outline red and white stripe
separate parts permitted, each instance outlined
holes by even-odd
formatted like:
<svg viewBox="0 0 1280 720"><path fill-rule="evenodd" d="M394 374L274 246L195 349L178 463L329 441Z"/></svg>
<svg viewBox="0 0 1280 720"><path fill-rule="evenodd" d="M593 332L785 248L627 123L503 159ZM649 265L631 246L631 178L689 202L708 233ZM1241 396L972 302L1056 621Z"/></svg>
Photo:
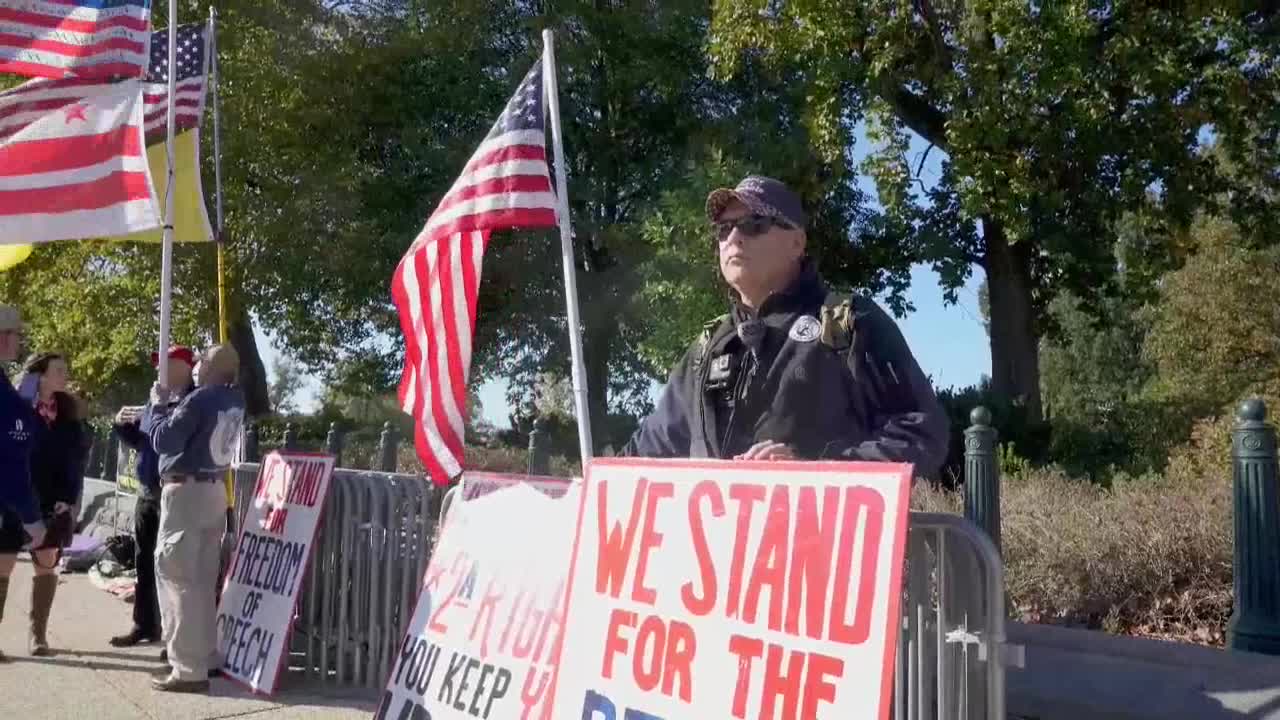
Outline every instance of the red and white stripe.
<svg viewBox="0 0 1280 720"><path fill-rule="evenodd" d="M160 223L143 142L140 80L106 84L80 78L51 81L36 80L0 94L0 244L18 244L122 235L158 227Z"/></svg>
<svg viewBox="0 0 1280 720"><path fill-rule="evenodd" d="M204 76L179 82L176 87L175 134L199 126L204 107L206 94ZM167 83L145 83L143 87L145 132L148 146L165 140L167 132L167 100L168 88Z"/></svg>
<svg viewBox="0 0 1280 720"><path fill-rule="evenodd" d="M69 76L101 78L114 77L142 77L148 65L151 33L149 7L141 1L110 8L97 7L103 3L92 0L21 0L0 5L0 72L36 77L59 78Z"/></svg>
<svg viewBox="0 0 1280 720"><path fill-rule="evenodd" d="M428 473L437 484L445 484L462 472L467 393L477 301L483 256L492 230L507 228L539 228L556 226L555 197L551 187L543 131L521 130L499 135L481 144L398 266L392 285L392 295L397 306L406 343L406 360L398 395L403 409L415 418L415 445Z"/></svg>

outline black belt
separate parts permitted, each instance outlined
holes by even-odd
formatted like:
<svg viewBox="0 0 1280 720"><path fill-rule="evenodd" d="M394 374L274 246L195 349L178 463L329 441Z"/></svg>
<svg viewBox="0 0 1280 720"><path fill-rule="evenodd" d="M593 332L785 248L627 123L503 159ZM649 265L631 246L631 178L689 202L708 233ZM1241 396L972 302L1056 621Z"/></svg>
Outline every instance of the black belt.
<svg viewBox="0 0 1280 720"><path fill-rule="evenodd" d="M162 485L177 485L189 483L213 483L218 482L219 478L217 476L207 475L177 474L162 475Z"/></svg>

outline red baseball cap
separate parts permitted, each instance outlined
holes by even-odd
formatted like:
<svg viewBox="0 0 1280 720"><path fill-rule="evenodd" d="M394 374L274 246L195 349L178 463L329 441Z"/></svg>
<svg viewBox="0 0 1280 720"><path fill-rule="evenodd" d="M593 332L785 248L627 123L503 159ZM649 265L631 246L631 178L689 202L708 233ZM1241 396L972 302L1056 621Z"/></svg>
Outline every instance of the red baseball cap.
<svg viewBox="0 0 1280 720"><path fill-rule="evenodd" d="M192 349L186 346L172 345L168 352L169 359L180 359L194 369L196 362L195 354ZM150 357L153 367L158 367L158 352L153 352Z"/></svg>

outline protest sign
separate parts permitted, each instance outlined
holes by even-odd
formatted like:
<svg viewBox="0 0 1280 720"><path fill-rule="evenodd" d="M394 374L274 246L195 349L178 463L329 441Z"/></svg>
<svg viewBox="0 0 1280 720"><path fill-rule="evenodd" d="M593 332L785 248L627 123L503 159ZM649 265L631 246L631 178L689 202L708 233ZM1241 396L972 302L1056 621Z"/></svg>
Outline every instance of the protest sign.
<svg viewBox="0 0 1280 720"><path fill-rule="evenodd" d="M595 720L698 718L840 720L888 718L911 473L910 465L853 463L656 461L603 459L593 461L588 470L565 614L569 619L554 700L556 717Z"/></svg>
<svg viewBox="0 0 1280 720"><path fill-rule="evenodd" d="M488 491L454 505L449 512L426 573L425 582L375 716L376 720L482 718L486 720L551 720L551 693L564 623L562 609L582 483L559 482L564 491L559 499L514 476L487 476Z"/></svg>
<svg viewBox="0 0 1280 720"><path fill-rule="evenodd" d="M219 654L224 674L257 692L274 693L288 646L297 600L311 556L311 550L327 496L334 464L334 456L291 452L271 452L262 461L254 491L225 580L216 621Z"/></svg>
<svg viewBox="0 0 1280 720"><path fill-rule="evenodd" d="M116 470L116 476L115 481L119 492L130 495L138 495L141 491L140 480L137 475L137 451L123 443L119 443L117 447Z"/></svg>
<svg viewBox="0 0 1280 720"><path fill-rule="evenodd" d="M567 492L571 481L567 478L533 475L518 475L468 471L463 474L461 485L461 498L466 502L498 490L524 484L553 498L560 498Z"/></svg>
<svg viewBox="0 0 1280 720"><path fill-rule="evenodd" d="M137 496L141 491L141 485L137 473L138 451L123 442L117 441L116 473L115 482L119 493ZM141 416L146 407L143 406L122 406L118 416L122 422L132 422ZM104 476L104 480L112 480Z"/></svg>

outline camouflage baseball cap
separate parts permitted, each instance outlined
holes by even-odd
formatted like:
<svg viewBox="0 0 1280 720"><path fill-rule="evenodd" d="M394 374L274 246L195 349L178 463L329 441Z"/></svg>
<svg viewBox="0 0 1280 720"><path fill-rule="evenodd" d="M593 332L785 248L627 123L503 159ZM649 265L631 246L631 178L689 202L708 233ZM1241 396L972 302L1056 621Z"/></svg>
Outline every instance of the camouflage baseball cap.
<svg viewBox="0 0 1280 720"><path fill-rule="evenodd" d="M741 202L754 214L782 219L786 221L797 228L804 228L807 220L800 197L782 182L768 177L753 175L745 178L733 189L721 188L711 192L706 201L706 212L708 219L714 222L734 200Z"/></svg>

